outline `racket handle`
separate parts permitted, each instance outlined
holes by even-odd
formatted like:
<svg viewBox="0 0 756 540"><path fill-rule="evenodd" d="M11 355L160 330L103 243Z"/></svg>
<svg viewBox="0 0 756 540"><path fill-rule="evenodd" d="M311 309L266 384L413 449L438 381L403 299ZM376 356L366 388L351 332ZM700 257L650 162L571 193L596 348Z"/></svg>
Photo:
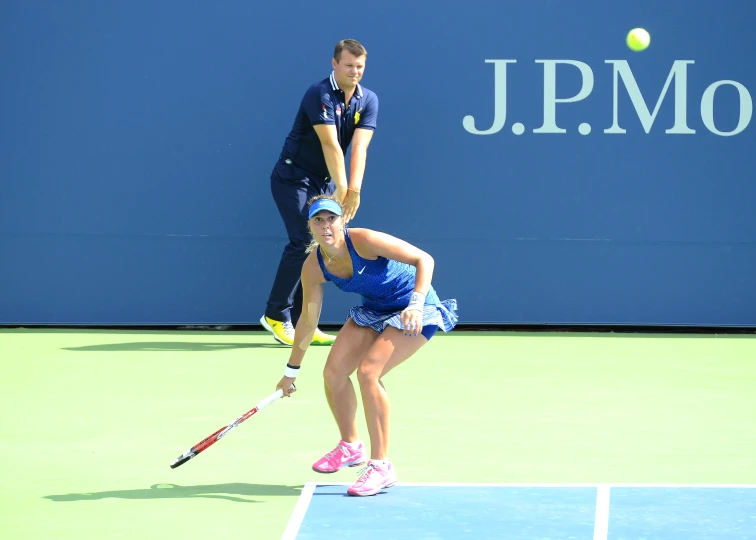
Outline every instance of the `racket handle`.
<svg viewBox="0 0 756 540"><path fill-rule="evenodd" d="M264 399L258 404L256 408L258 411L261 410L283 396L283 390L279 388L275 392Z"/></svg>

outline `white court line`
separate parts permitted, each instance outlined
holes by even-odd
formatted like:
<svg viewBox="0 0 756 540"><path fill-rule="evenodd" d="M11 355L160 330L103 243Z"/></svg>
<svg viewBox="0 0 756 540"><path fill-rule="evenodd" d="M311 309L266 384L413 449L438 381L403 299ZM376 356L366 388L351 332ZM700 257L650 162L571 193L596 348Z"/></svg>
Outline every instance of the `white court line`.
<svg viewBox="0 0 756 540"><path fill-rule="evenodd" d="M548 488L596 488L603 486L610 488L718 488L734 489L735 488L752 489L756 489L756 484L665 484L661 483L657 484L651 483L647 484L639 483L614 483L608 484L586 483L431 483L421 483L399 482L396 486L421 487L525 487ZM340 486L345 485L350 486L354 482L309 482L308 485L311 484L318 486Z"/></svg>
<svg viewBox="0 0 756 540"><path fill-rule="evenodd" d="M597 488L596 513L593 540L606 540L608 533L608 522L610 498L610 488L687 488L756 489L756 484L634 484L630 483L608 484L562 483L407 483L401 482L396 486L419 487L521 487L546 488ZM316 488L320 486L350 486L353 482L307 482L304 487L296 504L281 540L295 540Z"/></svg>
<svg viewBox="0 0 756 540"><path fill-rule="evenodd" d="M282 540L294 540L297 535L312 498L313 494L318 483L316 482L307 482L302 490L298 500L282 537Z"/></svg>
<svg viewBox="0 0 756 540"><path fill-rule="evenodd" d="M593 540L606 540L608 535L610 496L610 486L597 486L596 509Z"/></svg>

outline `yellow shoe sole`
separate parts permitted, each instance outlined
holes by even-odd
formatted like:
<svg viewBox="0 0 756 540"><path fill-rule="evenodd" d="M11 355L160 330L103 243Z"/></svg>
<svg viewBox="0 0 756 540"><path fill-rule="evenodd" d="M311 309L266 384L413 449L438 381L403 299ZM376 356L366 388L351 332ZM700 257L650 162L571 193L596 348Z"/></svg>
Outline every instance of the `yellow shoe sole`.
<svg viewBox="0 0 756 540"><path fill-rule="evenodd" d="M260 322L263 328L270 332L274 338L277 342L283 345L290 346L290 348L293 344L293 339L291 343L284 338L280 337L273 328L267 321L265 316L261 316Z"/></svg>

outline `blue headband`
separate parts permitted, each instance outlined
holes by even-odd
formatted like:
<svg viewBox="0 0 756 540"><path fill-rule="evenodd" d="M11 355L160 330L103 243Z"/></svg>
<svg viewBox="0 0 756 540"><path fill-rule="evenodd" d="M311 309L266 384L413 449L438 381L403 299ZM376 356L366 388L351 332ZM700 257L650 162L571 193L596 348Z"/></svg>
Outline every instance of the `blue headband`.
<svg viewBox="0 0 756 540"><path fill-rule="evenodd" d="M342 216L342 210L340 205L335 201L331 199L319 199L312 203L309 210L308 219L312 218L316 214L321 211L325 210L333 213L339 216Z"/></svg>

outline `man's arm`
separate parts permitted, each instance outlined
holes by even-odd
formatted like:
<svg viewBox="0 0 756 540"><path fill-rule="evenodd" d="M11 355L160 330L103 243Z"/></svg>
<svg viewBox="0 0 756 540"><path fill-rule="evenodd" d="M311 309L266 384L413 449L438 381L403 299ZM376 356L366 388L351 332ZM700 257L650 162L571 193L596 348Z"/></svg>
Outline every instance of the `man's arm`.
<svg viewBox="0 0 756 540"><path fill-rule="evenodd" d="M349 187L343 202L344 212L344 219L347 224L354 217L360 205L360 194L366 163L367 150L374 132L372 129L356 129L351 144L351 152L349 182Z"/></svg>
<svg viewBox="0 0 756 540"><path fill-rule="evenodd" d="M349 189L359 193L363 180L366 162L367 150L372 138L374 131L369 129L356 129L351 144L351 154L349 184Z"/></svg>
<svg viewBox="0 0 756 540"><path fill-rule="evenodd" d="M332 124L316 124L313 127L321 143L324 156L329 173L336 187L335 196L339 202L342 202L347 192L347 179L345 165L344 155L338 141L336 127Z"/></svg>

